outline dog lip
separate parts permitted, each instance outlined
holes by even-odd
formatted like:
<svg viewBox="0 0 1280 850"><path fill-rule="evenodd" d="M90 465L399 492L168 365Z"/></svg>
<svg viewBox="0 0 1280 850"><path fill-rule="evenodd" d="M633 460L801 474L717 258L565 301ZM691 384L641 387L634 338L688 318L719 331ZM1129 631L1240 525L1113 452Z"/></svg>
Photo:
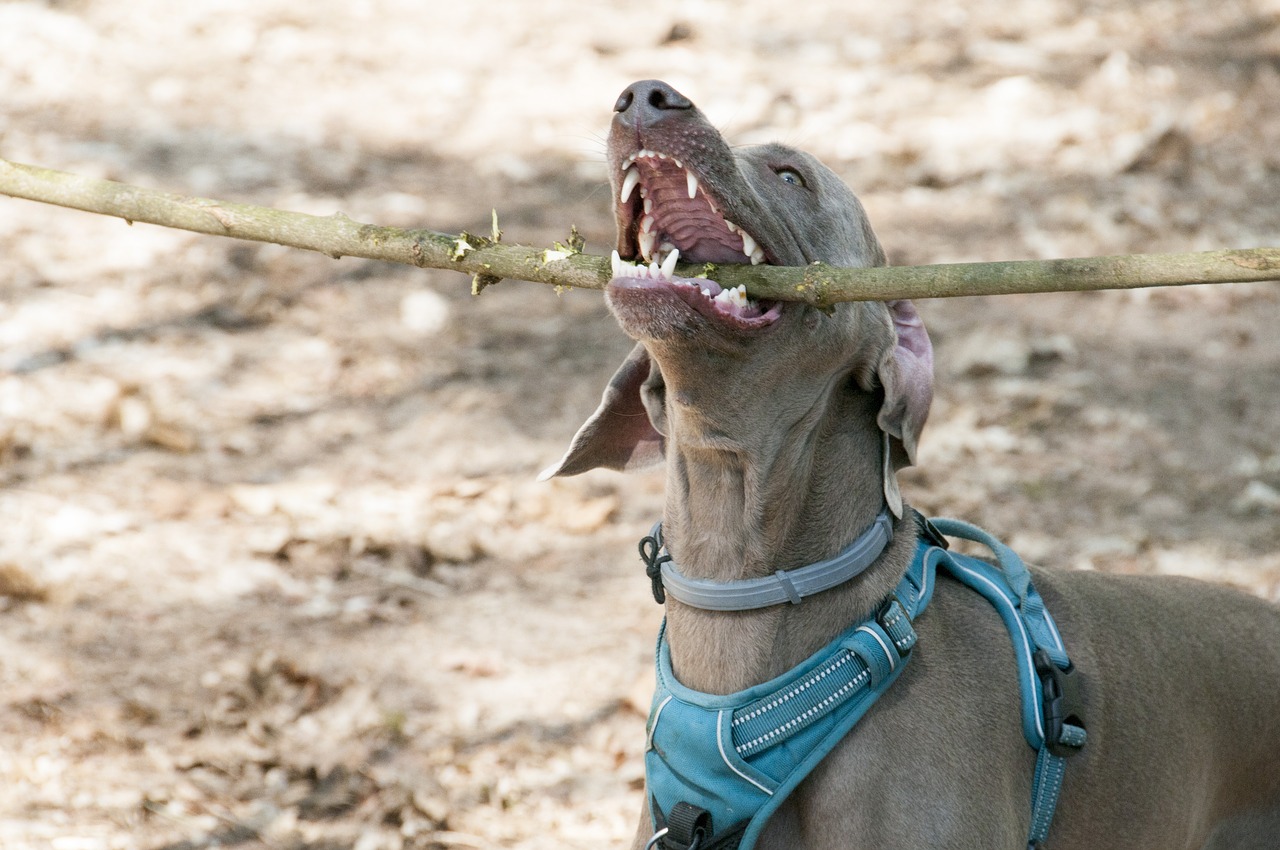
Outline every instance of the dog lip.
<svg viewBox="0 0 1280 850"><path fill-rule="evenodd" d="M656 336L664 336L665 332L674 330L693 316L701 317L712 328L724 335L751 335L771 329L781 319L788 307L787 302L773 301L758 302L762 311L757 315L746 316L727 311L717 306L713 296L703 295L702 288L714 286L717 294L721 291L720 285L702 279L682 278L664 279L648 277L614 277L606 287L606 293L624 327Z"/></svg>

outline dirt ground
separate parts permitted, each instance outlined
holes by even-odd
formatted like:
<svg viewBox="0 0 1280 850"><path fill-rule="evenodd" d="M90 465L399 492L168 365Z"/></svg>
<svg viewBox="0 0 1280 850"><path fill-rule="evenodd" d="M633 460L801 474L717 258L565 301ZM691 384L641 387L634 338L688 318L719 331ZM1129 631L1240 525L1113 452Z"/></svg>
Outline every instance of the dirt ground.
<svg viewBox="0 0 1280 850"><path fill-rule="evenodd" d="M662 476L602 473L538 485L535 472L557 458L629 346L595 294L509 281L473 300L462 276L231 242L0 198L0 846L7 848L578 848L617 846L631 835L640 798L645 681L660 610L650 600L634 544L661 510ZM508 240L547 245L577 224L595 254L612 245L602 146L615 96L631 80L662 76L690 96L739 144L778 138L814 151L859 191L895 264L1280 245L1280 2L1115 2L655 2L418 4L407 0L164 2L157 0L0 2L0 157L177 191L403 226L485 231L495 207ZM938 356L937 397L917 468L903 474L903 490L920 509L979 522L1046 565L1127 572L1196 574L1280 600L1280 287L1259 284L1141 292L967 299L922 304Z"/></svg>

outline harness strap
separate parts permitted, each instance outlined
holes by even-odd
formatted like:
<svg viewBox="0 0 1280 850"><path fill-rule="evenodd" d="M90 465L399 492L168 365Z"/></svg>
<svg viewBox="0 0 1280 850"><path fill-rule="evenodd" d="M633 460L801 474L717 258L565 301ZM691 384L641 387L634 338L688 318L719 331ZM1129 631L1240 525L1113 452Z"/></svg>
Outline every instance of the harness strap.
<svg viewBox="0 0 1280 850"><path fill-rule="evenodd" d="M839 651L829 657L824 664L783 690L764 697L733 711L731 723L733 745L739 756L746 757L782 742L815 724L867 689L878 689L903 661L916 641L916 634L897 599L890 601L875 619L860 626L840 642Z"/></svg>
<svg viewBox="0 0 1280 850"><path fill-rule="evenodd" d="M1004 583L1016 599L1018 613L1036 648L1045 650L1056 665L1066 667L1069 663L1066 651L1055 623L1045 607L1042 599L1032 586L1030 574L1020 557L1009 547L981 528L959 520L943 518L929 520L935 528L943 534L977 542L988 547L994 553Z"/></svg>
<svg viewBox="0 0 1280 850"><path fill-rule="evenodd" d="M1014 551L978 527L953 519L932 519L932 523L941 533L982 543L993 551L1000 569L998 573L983 562L947 553L947 570L989 600L998 611L1010 633L1015 650L1022 696L1024 735L1037 754L1031 800L1031 822L1028 839L1028 850L1038 850L1045 841L1052 823L1065 774L1066 760L1084 745L1088 734L1080 720L1081 708L1071 665L1056 624L1032 584L1025 565Z"/></svg>

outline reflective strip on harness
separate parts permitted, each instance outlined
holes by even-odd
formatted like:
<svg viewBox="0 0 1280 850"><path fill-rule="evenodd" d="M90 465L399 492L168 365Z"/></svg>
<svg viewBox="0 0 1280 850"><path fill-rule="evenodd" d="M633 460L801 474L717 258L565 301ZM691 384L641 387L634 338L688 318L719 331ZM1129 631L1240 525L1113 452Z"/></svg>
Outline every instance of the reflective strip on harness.
<svg viewBox="0 0 1280 850"><path fill-rule="evenodd" d="M910 634L910 640L900 652L886 630L875 620L858 627L839 642L839 650L833 653L814 671L784 689L734 711L731 725L734 748L740 756L750 756L807 728L842 706L866 688L876 688L898 667L914 642L914 630ZM900 606L895 603L897 622L906 622Z"/></svg>

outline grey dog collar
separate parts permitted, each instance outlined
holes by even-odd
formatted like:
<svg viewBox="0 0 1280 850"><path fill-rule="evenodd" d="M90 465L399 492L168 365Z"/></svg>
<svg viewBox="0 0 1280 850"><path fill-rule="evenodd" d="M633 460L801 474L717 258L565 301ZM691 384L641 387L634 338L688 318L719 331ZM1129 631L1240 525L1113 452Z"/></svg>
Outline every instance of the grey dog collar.
<svg viewBox="0 0 1280 850"><path fill-rule="evenodd" d="M672 560L661 562L661 583L668 594L682 603L705 610L730 611L752 610L785 603L799 604L804 598L840 585L865 571L880 555L892 540L892 519L886 507L865 531L847 547L833 558L791 570L779 570L772 575L759 578L724 582L690 578L683 575ZM662 547L661 523L654 525L652 536Z"/></svg>

